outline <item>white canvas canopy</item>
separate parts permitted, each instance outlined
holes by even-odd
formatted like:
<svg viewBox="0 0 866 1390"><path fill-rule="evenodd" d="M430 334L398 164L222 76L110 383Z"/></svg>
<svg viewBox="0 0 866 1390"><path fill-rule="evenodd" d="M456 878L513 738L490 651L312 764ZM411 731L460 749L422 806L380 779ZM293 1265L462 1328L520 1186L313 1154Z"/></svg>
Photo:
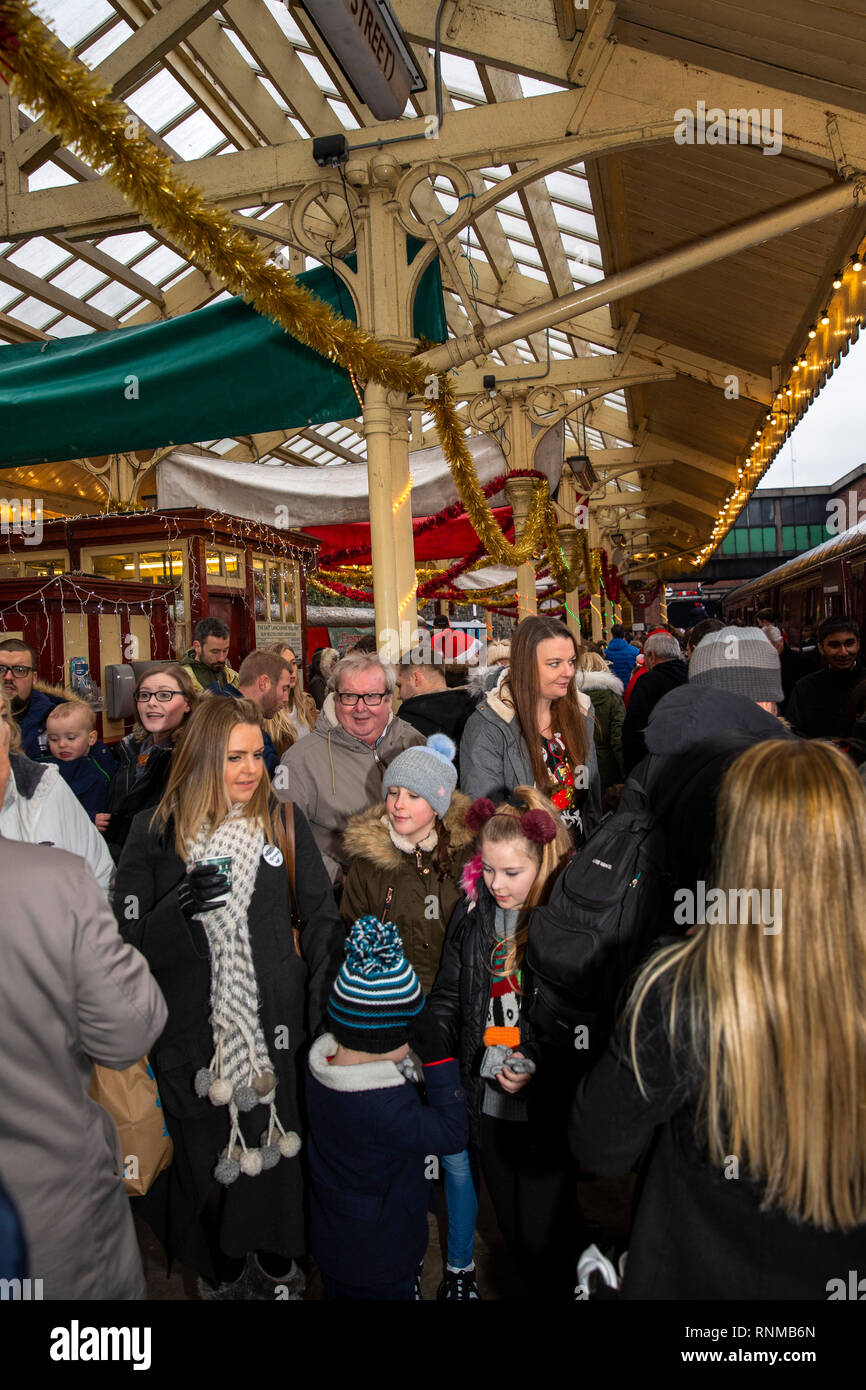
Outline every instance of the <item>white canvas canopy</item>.
<svg viewBox="0 0 866 1390"><path fill-rule="evenodd" d="M367 465L341 464L318 469L274 466L215 459L176 449L157 465L157 491L159 508L205 507L283 529L369 521ZM413 518L428 516L459 500L442 448L437 446L410 453L410 467L413 483L411 497ZM482 485L506 471L506 459L498 443L484 434L466 440ZM549 430L536 452L535 467L547 476L552 492L558 485L563 463L564 428L561 423ZM502 493L490 499L491 505L505 505L506 499Z"/></svg>

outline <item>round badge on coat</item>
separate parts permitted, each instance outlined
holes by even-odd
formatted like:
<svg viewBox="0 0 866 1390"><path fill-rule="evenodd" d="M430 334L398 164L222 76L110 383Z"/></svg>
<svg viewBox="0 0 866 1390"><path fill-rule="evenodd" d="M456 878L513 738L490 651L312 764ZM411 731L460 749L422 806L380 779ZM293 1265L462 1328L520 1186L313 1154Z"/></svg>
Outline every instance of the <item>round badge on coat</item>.
<svg viewBox="0 0 866 1390"><path fill-rule="evenodd" d="M278 867L283 864L283 856L281 851L276 845L266 844L263 849L262 853L263 857L268 864L274 867Z"/></svg>

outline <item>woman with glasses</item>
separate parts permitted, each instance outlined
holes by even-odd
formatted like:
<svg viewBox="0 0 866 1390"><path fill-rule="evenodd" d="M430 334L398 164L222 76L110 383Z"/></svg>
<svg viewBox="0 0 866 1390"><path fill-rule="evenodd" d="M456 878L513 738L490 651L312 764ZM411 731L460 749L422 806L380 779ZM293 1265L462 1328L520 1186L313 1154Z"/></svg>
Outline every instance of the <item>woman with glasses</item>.
<svg viewBox="0 0 866 1390"><path fill-rule="evenodd" d="M264 649L281 657L289 666L291 680L288 705L263 722L279 757L298 740L309 734L315 724L318 713L313 699L300 688L297 657L292 647L282 642L275 642Z"/></svg>
<svg viewBox="0 0 866 1390"><path fill-rule="evenodd" d="M301 1299L305 1279L294 1260L305 1252L303 1123L297 1090L302 1057L309 1035L322 1021L332 979L341 964L345 931L307 822L297 808L285 808L294 819L294 881L290 888L284 823L265 770L262 730L257 706L245 699L207 698L194 711L172 761L166 791L155 812L144 811L135 818L117 870L115 905L121 934L145 955L168 1004L168 1024L150 1054L174 1151L173 1161L137 1205L172 1259L177 1258L200 1275L199 1292L204 1299ZM292 928L292 898L300 921L297 950Z"/></svg>
<svg viewBox="0 0 866 1390"><path fill-rule="evenodd" d="M190 714L200 697L185 667L174 663L166 666L154 666L147 669L138 677L133 694L135 721L134 730L115 747L120 766L109 787L106 816L98 818L97 825L104 831L113 859L118 861L134 816L141 810L155 807L160 800L167 784L174 748Z"/></svg>

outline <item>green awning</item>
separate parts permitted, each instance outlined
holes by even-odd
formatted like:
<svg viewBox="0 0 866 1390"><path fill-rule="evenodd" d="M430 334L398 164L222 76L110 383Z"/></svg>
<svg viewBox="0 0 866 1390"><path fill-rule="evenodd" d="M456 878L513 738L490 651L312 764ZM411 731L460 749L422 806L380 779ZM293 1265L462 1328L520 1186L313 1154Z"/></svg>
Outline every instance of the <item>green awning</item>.
<svg viewBox="0 0 866 1390"><path fill-rule="evenodd" d="M0 347L0 467L12 467L285 429L355 417L360 409L347 372L305 347L237 297L170 320L51 342ZM435 258L420 279L414 306L413 332L433 342L443 342L447 335L439 262ZM297 276L301 283L347 318L356 319L350 293L330 268L323 266ZM411 261L422 243L408 239L407 258Z"/></svg>

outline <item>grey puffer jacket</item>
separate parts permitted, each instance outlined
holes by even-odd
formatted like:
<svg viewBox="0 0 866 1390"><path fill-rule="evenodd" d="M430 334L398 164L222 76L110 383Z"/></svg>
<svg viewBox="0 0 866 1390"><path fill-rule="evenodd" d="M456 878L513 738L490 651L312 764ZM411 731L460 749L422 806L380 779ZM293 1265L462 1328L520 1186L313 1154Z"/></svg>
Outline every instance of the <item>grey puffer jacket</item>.
<svg viewBox="0 0 866 1390"><path fill-rule="evenodd" d="M489 690L478 708L467 721L460 745L460 787L472 800L487 796L496 804L507 799L518 786L534 786L535 782L530 756L511 697L506 667L493 688ZM594 738L594 714L589 696L577 689L577 700L586 721L589 747L587 762L588 795L582 816L585 836L589 836L601 819L599 770Z"/></svg>
<svg viewBox="0 0 866 1390"><path fill-rule="evenodd" d="M332 882L336 882L348 867L349 858L342 841L348 819L382 801L382 778L387 767L396 756L407 748L425 742L424 736L402 720L392 716L379 743L373 748L347 732L337 720L334 693L327 696L312 733L300 740L284 753L274 779L274 791L281 801L290 800L302 810L308 821Z"/></svg>

